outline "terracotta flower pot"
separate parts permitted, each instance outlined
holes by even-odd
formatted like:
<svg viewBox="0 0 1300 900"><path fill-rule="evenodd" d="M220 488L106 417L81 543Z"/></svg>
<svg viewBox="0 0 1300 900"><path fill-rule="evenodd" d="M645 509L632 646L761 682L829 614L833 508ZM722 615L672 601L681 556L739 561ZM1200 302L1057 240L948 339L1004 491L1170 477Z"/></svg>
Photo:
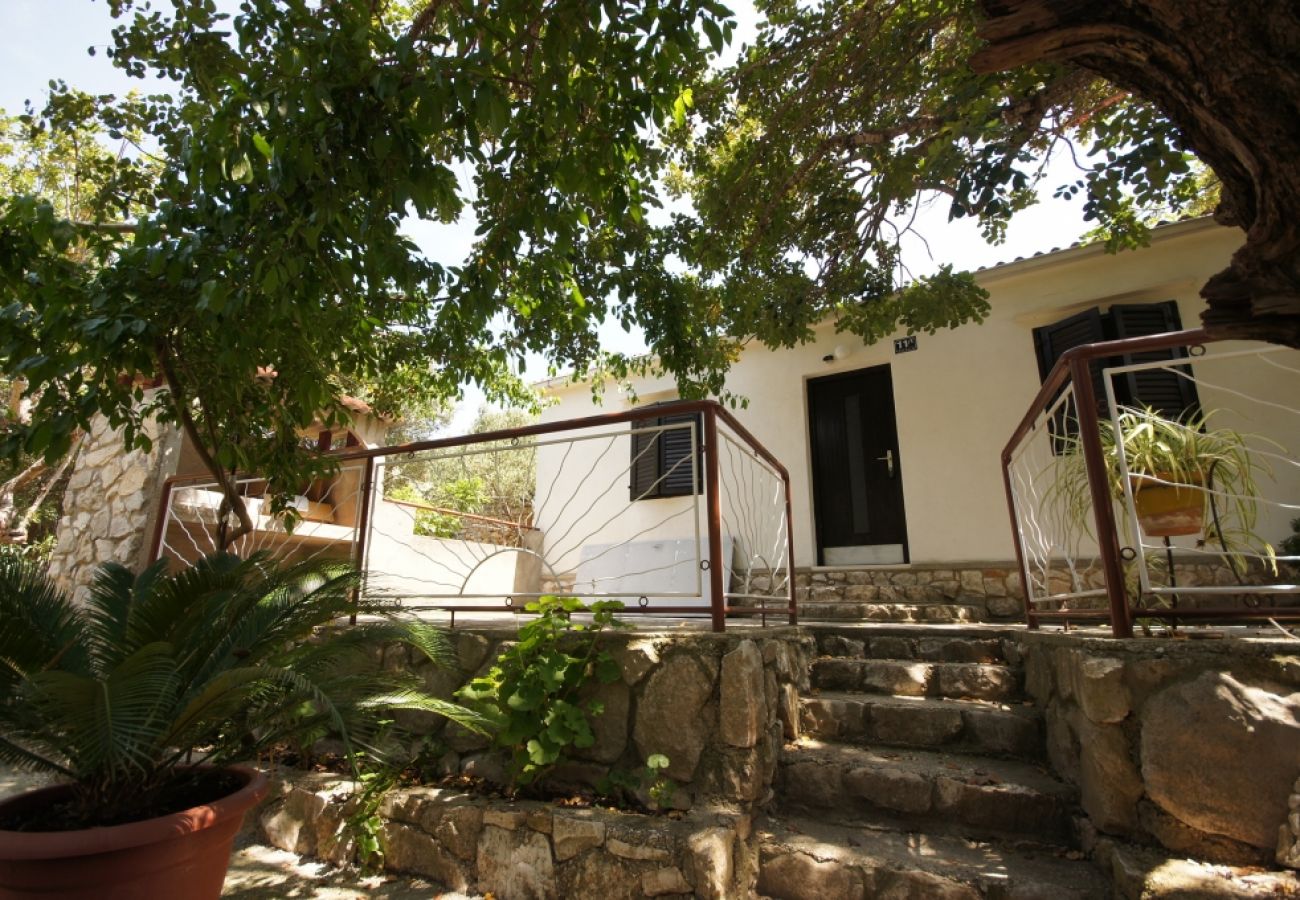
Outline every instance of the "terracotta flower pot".
<svg viewBox="0 0 1300 900"><path fill-rule="evenodd" d="M255 769L237 766L227 769L244 780L243 787L219 800L165 816L121 825L60 832L28 832L0 831L0 900L153 900L206 900L220 896L234 840L246 814L268 793L267 777ZM68 793L69 787L61 785L28 792L0 804L4 814L36 809Z"/></svg>
<svg viewBox="0 0 1300 900"><path fill-rule="evenodd" d="M1139 524L1144 534L1150 537L1168 537L1197 534L1203 530L1205 500L1203 491L1197 487L1161 483L1164 479L1155 479L1148 476L1133 476L1133 495Z"/></svg>

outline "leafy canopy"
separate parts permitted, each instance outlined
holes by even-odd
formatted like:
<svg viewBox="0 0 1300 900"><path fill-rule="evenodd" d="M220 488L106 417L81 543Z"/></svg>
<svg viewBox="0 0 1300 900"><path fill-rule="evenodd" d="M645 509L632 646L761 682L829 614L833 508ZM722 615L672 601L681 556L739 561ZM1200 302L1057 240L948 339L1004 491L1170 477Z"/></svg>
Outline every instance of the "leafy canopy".
<svg viewBox="0 0 1300 900"><path fill-rule="evenodd" d="M1074 67L1043 63L992 74L975 74L967 62L979 48L977 0L823 0L817 3L765 0L758 5L765 18L756 41L735 64L693 93L694 110L674 132L675 170L670 186L693 205L693 213L680 213L664 237L700 290L710 292L719 330L739 338L752 334L769 343L790 344L810 338L812 326L831 314L840 327L874 342L899 328L929 332L985 316L986 296L969 275L943 267L933 276L909 279L900 264L899 243L915 216L918 201L942 200L952 218L975 217L989 241L1001 241L1009 218L1034 202L1050 151L1074 153L1081 173L1060 192L1084 195L1084 218L1096 222L1114 247L1144 242L1153 210L1177 209L1197 200L1205 181L1162 114L1104 81Z"/></svg>
<svg viewBox="0 0 1300 900"><path fill-rule="evenodd" d="M530 351L581 369L597 354L594 327L614 303L636 301L641 279L628 261L648 238L644 218L660 157L651 137L707 63L697 26L718 47L730 28L719 0L625 3L584 0L513 0L490 4L392 4L374 0L245 0L231 17L210 0L109 0L118 21L109 51L116 65L135 77L161 79L169 92L139 97L87 97L58 83L31 128L59 139L79 129L140 138L90 208L73 214L27 192L0 199L0 356L7 371L27 377L36 405L30 427L8 430L0 452L59 455L95 412L102 412L136 444L148 443L139 426L150 415L181 422L218 480L230 485L233 470L262 472L282 494L319 470L297 437L317 417L338 418L342 383L375 384L372 401L382 414L413 394L453 397L464 382L477 382L492 396L512 395L511 364ZM421 253L401 230L407 215L449 224L468 213L478 222L478 239L467 259L449 268ZM146 398L129 375L161 375L170 390ZM227 495L244 528L252 527L232 486Z"/></svg>

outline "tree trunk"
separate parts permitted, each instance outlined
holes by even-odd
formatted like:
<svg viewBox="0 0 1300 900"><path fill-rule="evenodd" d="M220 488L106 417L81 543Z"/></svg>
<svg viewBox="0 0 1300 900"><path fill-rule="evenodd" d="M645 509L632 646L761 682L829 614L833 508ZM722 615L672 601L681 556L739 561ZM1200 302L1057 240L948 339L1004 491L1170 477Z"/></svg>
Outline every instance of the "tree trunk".
<svg viewBox="0 0 1300 900"><path fill-rule="evenodd" d="M1228 268L1211 278L1200 290L1209 307L1201 316L1208 331L1219 338L1257 338L1300 348L1300 167L1295 158L1300 146L1300 4L1290 0L979 0L987 19L979 32L989 45L972 58L972 67L979 72L999 71L1038 61L1068 62L1101 76L1158 106L1179 129L1187 147L1211 167L1222 182L1222 201L1214 216L1219 223L1241 227L1247 236Z"/></svg>

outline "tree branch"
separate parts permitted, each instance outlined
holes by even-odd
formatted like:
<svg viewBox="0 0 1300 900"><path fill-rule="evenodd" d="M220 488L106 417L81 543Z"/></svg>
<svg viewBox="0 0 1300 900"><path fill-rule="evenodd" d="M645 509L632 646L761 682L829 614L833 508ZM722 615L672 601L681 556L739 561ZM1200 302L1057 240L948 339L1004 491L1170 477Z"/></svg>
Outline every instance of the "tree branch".
<svg viewBox="0 0 1300 900"><path fill-rule="evenodd" d="M175 367L172 349L165 338L160 338L155 345L155 353L168 386L170 401L183 429L207 470L212 474L221 489L226 506L235 514L239 521L239 525L233 534L225 532L224 525L219 532L218 548L223 552L233 543L254 530L254 525L243 499L239 494L235 482L209 450L199 433L197 425L189 409L187 397Z"/></svg>

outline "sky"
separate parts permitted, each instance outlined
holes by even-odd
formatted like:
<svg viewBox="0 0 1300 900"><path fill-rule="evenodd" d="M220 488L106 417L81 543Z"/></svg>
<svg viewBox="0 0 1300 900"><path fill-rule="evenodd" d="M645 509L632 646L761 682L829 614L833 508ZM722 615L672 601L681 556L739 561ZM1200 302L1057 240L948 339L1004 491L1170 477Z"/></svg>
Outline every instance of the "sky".
<svg viewBox="0 0 1300 900"><path fill-rule="evenodd" d="M113 24L106 0L0 0L0 107L11 114L20 112L26 100L40 106L51 79L60 78L72 86L94 93L118 93L133 89L154 90L154 85L121 75L101 51L92 57L87 51L90 46L106 47ZM927 240L909 239L904 244L903 262L914 277L924 275L947 263L959 270L974 269L1071 244L1086 230L1078 201L1055 200L1051 195L1056 186L1075 177L1068 159L1053 160L1038 205L1017 215L1011 222L1005 243L993 247L986 243L971 220L947 221L947 203L937 203L919 212L915 227ZM410 237L431 257L448 265L460 262L473 240L474 223L465 221L448 226L412 221L407 224ZM755 35L756 18L750 0L731 0L737 19L736 36L726 55L731 58ZM640 333L627 334L612 320L600 328L604 348L638 354L646 349ZM482 401L482 394L469 389L448 430L465 431ZM545 378L548 373L541 359L529 359L525 375L530 381Z"/></svg>

